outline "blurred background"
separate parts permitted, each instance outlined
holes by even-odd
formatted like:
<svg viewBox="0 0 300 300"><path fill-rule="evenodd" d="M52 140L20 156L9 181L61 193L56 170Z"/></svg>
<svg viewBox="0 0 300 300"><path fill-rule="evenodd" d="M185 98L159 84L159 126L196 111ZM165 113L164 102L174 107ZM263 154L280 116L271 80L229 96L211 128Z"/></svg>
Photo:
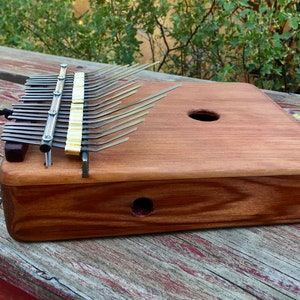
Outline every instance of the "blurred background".
<svg viewBox="0 0 300 300"><path fill-rule="evenodd" d="M0 45L105 63L127 64L160 61L155 67L154 71L219 81L238 81L252 83L261 88L294 93L300 93L300 1L284 0L239 0L235 1L223 0L121 0L117 1L61 0L46 1L34 0L1 0L0 7L3 16L0 25Z"/></svg>

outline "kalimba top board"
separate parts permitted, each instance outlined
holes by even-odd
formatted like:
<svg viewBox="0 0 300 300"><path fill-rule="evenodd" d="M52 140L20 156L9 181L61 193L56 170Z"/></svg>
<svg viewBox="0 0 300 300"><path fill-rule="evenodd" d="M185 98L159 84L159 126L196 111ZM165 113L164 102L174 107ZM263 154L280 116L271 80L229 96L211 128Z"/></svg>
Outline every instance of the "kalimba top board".
<svg viewBox="0 0 300 300"><path fill-rule="evenodd" d="M4 204L8 230L15 238L23 240L46 240L155 232L216 227L299 222L300 215L300 127L296 120L255 87L249 84L237 83L207 83L183 82L181 86L170 92L151 109L146 121L138 126L138 130L130 135L129 141L101 152L90 154L89 178L81 178L81 160L76 157L66 157L61 149L53 150L53 167L44 167L44 157L37 147L30 146L23 163L3 162L1 176L4 194ZM133 98L139 98L172 86L173 82L145 82Z"/></svg>

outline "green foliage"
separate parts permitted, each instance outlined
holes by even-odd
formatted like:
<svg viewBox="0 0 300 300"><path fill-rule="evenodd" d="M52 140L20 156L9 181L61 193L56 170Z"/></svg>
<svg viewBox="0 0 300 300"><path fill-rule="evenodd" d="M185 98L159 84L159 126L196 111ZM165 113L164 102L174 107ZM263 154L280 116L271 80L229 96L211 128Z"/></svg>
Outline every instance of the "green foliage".
<svg viewBox="0 0 300 300"><path fill-rule="evenodd" d="M51 1L43 2L36 0L13 0L11 1L1 1L0 6L4 18L0 26L0 44L30 50L39 51L59 55L73 57L95 61L123 63L132 63L135 58L135 54L139 52L139 43L136 37L137 31L132 21L132 13L127 1L123 0L117 1L112 1L110 5L105 1L91 1L91 11L75 19L73 12L73 1L69 0L61 1Z"/></svg>
<svg viewBox="0 0 300 300"><path fill-rule="evenodd" d="M90 60L110 63L129 64L142 58L138 33L142 33L151 50L152 60L162 60L156 70L176 74L220 81L240 81L251 82L262 88L300 93L300 69L300 5L295 0L259 1L239 0L235 1L223 0L172 0L110 0L90 1L90 10L82 16L74 18L72 0L43 2L36 0L1 1L2 21L0 25L0 44L9 46Z"/></svg>

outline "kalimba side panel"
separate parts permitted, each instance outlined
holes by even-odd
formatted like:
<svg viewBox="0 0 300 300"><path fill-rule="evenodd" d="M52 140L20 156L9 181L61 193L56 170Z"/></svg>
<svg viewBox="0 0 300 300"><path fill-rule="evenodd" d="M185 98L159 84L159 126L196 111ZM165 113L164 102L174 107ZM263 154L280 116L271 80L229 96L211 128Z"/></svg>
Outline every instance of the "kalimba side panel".
<svg viewBox="0 0 300 300"><path fill-rule="evenodd" d="M66 157L60 149L53 149L53 167L44 168L44 158L36 147L30 146L22 163L3 162L1 176L6 221L9 232L15 239L31 241L66 239L156 232L221 227L300 222L300 155L300 125L264 94L252 85L237 83L182 83L182 86L170 92L152 108L144 123L140 124L137 131L130 135L129 141L99 153L90 153L89 178L81 178L81 161L76 158ZM171 82L144 82L135 97L145 96L171 86Z"/></svg>

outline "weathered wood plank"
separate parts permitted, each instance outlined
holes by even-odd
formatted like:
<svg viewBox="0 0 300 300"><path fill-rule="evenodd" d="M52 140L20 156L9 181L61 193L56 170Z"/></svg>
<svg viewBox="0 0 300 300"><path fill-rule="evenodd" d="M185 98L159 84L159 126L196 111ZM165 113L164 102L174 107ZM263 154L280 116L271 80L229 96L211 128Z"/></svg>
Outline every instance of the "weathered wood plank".
<svg viewBox="0 0 300 300"><path fill-rule="evenodd" d="M40 299L217 299L299 299L300 292L300 225L205 230L179 233L110 238L44 243L20 243L13 240L8 234L5 226L2 206L0 206L0 276ZM16 101L24 88L18 85L0 82L0 87L5 85L4 91L0 92L0 101ZM20 75L24 67L31 69L31 62L27 60L26 55L23 51L13 50L15 60L26 61L20 69ZM65 59L48 56L49 62L59 63ZM288 100L291 95L285 95ZM95 65L91 63L91 68Z"/></svg>

